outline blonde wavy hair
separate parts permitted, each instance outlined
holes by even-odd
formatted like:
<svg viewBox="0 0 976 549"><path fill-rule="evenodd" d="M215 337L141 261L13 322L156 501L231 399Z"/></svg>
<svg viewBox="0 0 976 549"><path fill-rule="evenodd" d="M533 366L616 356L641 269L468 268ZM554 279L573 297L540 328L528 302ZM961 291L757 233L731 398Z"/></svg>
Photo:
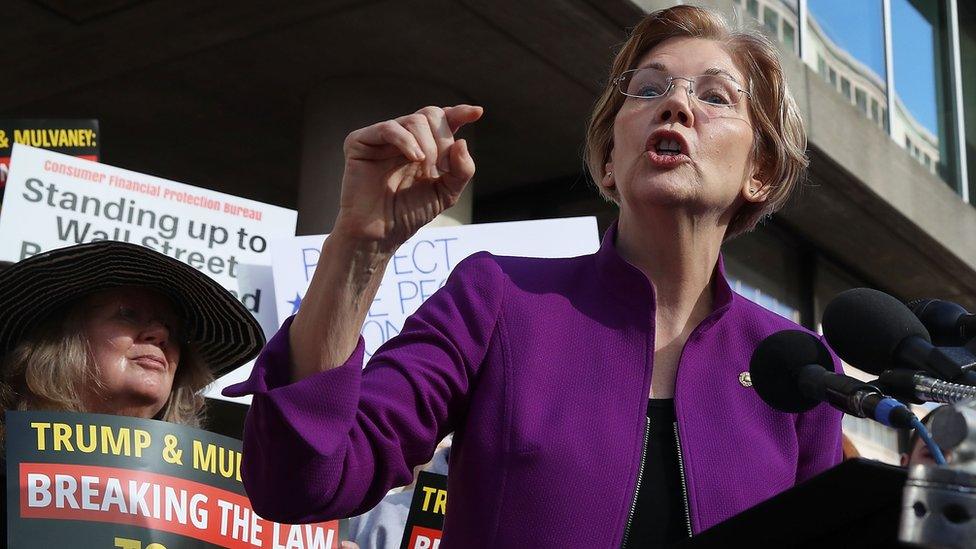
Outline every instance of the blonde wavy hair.
<svg viewBox="0 0 976 549"><path fill-rule="evenodd" d="M777 49L766 36L757 31L732 29L721 15L700 7L681 5L648 14L633 30L613 61L607 85L594 107L586 134L586 164L594 183L601 180L612 149L614 119L627 98L616 89L614 79L626 70L633 69L642 56L667 39L678 37L690 37L722 42L739 67L744 70L746 81L745 85L751 96L747 103L754 126L753 160L758 167L758 179L770 189L765 202L747 202L740 207L731 221L725 235L726 240L753 229L760 220L783 207L803 175L808 164L805 152L807 140L804 125L784 77ZM610 201L617 202L601 185L596 184L602 195Z"/></svg>
<svg viewBox="0 0 976 549"><path fill-rule="evenodd" d="M65 314L56 311L34 329L0 360L0 372L4 373L0 385L0 402L5 410L47 410L85 412L79 390L86 385L99 385L95 364L83 327L86 300L82 298L67 307ZM204 418L204 399L198 392L214 380L213 376L192 345L184 344L181 349L179 366L176 370L169 398L154 419L195 427L201 426ZM5 440L5 420L0 422L0 444Z"/></svg>

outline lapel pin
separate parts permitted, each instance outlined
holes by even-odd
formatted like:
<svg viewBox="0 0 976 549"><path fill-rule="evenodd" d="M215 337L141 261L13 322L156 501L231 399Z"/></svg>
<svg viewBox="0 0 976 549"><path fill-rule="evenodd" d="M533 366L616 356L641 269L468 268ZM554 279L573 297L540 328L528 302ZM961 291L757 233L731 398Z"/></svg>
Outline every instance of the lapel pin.
<svg viewBox="0 0 976 549"><path fill-rule="evenodd" d="M752 387L752 384L750 372L746 371L740 373L738 377L740 384L744 387Z"/></svg>

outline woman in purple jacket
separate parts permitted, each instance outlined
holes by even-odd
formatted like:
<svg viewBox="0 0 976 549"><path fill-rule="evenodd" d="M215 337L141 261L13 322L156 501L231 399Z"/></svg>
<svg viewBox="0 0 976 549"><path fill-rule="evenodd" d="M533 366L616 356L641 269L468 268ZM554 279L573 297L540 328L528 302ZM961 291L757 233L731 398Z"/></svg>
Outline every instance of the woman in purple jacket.
<svg viewBox="0 0 976 549"><path fill-rule="evenodd" d="M751 352L766 335L797 326L732 292L719 258L722 241L747 231L784 203L806 167L804 127L786 85L775 48L760 34L732 32L718 15L698 8L681 6L647 15L614 59L609 82L596 106L587 133L587 164L603 195L617 204L621 214L595 255L566 259L533 259L476 254L458 265L447 282L362 369L363 341L358 333L390 258L399 245L456 200L476 169L464 139L454 139L459 128L482 117L476 106L432 107L358 130L348 135L340 211L301 309L268 344L249 379L227 393L255 395L245 429L243 475L254 508L265 517L289 523L349 516L369 510L393 487L409 483L413 466L429 460L439 439L454 431L444 543L451 547L612 547L667 543L701 531L837 463L841 458L840 415L823 405L801 415L775 412L755 394L747 375Z"/></svg>

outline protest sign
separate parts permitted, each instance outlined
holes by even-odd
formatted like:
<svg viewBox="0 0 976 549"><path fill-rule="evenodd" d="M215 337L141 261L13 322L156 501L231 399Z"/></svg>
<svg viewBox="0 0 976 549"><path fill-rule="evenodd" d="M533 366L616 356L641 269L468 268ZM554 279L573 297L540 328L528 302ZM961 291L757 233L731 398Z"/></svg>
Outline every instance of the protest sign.
<svg viewBox="0 0 976 549"><path fill-rule="evenodd" d="M261 519L252 510L240 479L241 442L221 435L165 422L120 416L58 412L6 412L6 430L8 546L13 549L43 547L79 547L97 549L251 548L282 549L336 549L345 535L345 522L334 521L314 524L286 525Z"/></svg>
<svg viewBox="0 0 976 549"><path fill-rule="evenodd" d="M421 471L418 476L400 547L402 549L438 549L442 533L447 501L447 475Z"/></svg>
<svg viewBox="0 0 976 549"><path fill-rule="evenodd" d="M70 245L100 240L118 240L142 245L180 260L208 275L233 293L257 318L267 333L278 328L271 277L269 240L294 234L298 212L291 210L48 151L16 144L14 150L5 199L0 215L0 260L17 261L41 252Z"/></svg>
<svg viewBox="0 0 976 549"><path fill-rule="evenodd" d="M12 150L15 143L46 149L95 161L99 161L98 121L93 119L0 119L0 197L7 180Z"/></svg>
<svg viewBox="0 0 976 549"><path fill-rule="evenodd" d="M595 217L570 218L423 228L399 248L388 265L382 282L362 328L367 358L382 344L400 332L405 320L429 297L444 284L457 263L476 252L485 250L498 255L542 257L571 257L595 252L600 245ZM314 235L275 240L272 244L272 263L279 324L297 311L318 263L328 259L318 257L326 235ZM223 387L245 380L251 371L249 365L231 372L217 380L207 394L217 399ZM235 401L249 402L249 397L243 397Z"/></svg>

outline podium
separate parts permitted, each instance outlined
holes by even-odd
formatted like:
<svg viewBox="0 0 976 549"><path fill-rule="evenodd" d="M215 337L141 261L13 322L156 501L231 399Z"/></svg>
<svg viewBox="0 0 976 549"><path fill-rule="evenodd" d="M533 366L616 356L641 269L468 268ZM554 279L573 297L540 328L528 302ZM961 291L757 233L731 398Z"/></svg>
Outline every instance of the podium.
<svg viewBox="0 0 976 549"><path fill-rule="evenodd" d="M902 493L907 475L905 469L865 459L850 459L709 529L673 547L693 549L708 547L792 547L816 548L835 547L911 547L898 541L898 529L901 511Z"/></svg>

